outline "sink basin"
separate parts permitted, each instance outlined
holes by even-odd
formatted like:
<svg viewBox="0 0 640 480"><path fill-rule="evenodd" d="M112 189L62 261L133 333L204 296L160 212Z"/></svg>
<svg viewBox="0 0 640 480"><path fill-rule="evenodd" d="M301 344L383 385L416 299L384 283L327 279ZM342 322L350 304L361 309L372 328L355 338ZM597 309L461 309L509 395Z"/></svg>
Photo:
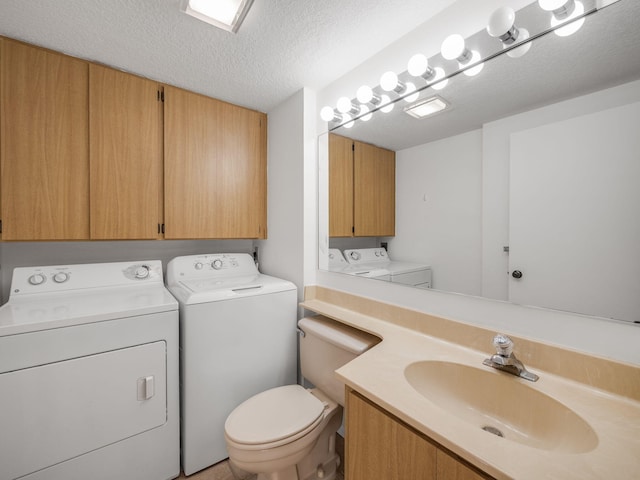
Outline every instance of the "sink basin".
<svg viewBox="0 0 640 480"><path fill-rule="evenodd" d="M428 400L457 417L488 432L508 440L544 450L566 453L583 453L594 449L598 443L597 435L586 421L572 410L553 398L525 384L523 380L509 374L495 370L485 370L451 362L439 361L421 361L409 365L405 370L405 377L413 388Z"/></svg>

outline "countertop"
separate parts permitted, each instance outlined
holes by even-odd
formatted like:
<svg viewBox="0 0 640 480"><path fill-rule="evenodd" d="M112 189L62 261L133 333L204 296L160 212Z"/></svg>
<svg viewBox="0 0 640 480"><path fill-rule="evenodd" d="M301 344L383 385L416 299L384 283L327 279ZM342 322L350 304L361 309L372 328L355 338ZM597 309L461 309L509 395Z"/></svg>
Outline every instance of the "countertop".
<svg viewBox="0 0 640 480"><path fill-rule="evenodd" d="M424 314L385 304L370 305L376 301L317 287L307 287L302 305L306 309L337 320L380 337L382 342L338 370L337 375L349 387L359 392L417 430L497 479L640 479L640 368L553 347L540 346L529 340L514 338L518 355L529 370L539 375L540 379L534 383L482 365L483 360L490 356L492 332L446 319L432 318ZM594 448L582 453L566 453L560 448L537 448L490 434L453 414L444 406L430 401L412 387L405 377L405 369L412 363L425 360L446 361L488 370L496 375L509 375L509 380L521 383L558 401L585 420L597 435L597 443ZM555 362L549 362L535 356L554 354ZM528 355L523 352L528 347L534 352ZM563 365L571 366L563 376ZM460 343L451 340L451 336L460 338ZM548 370L539 369L539 365L547 366ZM476 346L485 344L483 351Z"/></svg>

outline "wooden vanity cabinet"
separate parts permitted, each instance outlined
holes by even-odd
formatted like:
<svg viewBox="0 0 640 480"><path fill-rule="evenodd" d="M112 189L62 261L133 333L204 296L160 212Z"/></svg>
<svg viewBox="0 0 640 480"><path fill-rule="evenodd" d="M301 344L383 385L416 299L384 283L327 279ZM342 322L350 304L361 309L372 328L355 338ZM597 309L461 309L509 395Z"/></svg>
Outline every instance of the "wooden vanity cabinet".
<svg viewBox="0 0 640 480"><path fill-rule="evenodd" d="M391 236L395 235L395 152L334 134L329 134L329 237Z"/></svg>
<svg viewBox="0 0 640 480"><path fill-rule="evenodd" d="M369 480L373 478L383 478L387 480L487 480L493 478L477 470L449 453L432 440L415 430L356 392L347 389L346 399L345 480Z"/></svg>
<svg viewBox="0 0 640 480"><path fill-rule="evenodd" d="M224 238L266 238L266 115L217 100L173 87L165 87L165 123L165 238L171 239Z"/></svg>
<svg viewBox="0 0 640 480"><path fill-rule="evenodd" d="M163 186L163 110L161 96L161 86L156 82L99 65L91 64L89 74L90 106L90 230L92 239L155 239L161 236Z"/></svg>
<svg viewBox="0 0 640 480"><path fill-rule="evenodd" d="M4 38L1 44L0 92L1 182L1 212L3 240L83 240L89 238L89 171L88 66L86 62L40 48L31 46Z"/></svg>

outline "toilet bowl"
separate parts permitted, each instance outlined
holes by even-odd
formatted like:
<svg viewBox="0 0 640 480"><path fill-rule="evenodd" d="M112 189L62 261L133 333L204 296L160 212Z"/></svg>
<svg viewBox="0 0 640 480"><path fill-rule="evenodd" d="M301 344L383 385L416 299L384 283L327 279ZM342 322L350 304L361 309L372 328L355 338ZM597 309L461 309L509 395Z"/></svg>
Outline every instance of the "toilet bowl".
<svg viewBox="0 0 640 480"><path fill-rule="evenodd" d="M259 480L310 480L314 479L333 480L340 462L335 450L335 436L342 422L342 406L344 402L344 386L334 375L335 370L379 342L378 338L321 316L301 319L298 324L302 334L300 341L300 355L302 375L318 388L306 389L299 385L290 385L271 389L260 393L248 399L233 410L225 422L225 439L232 470L257 474Z"/></svg>

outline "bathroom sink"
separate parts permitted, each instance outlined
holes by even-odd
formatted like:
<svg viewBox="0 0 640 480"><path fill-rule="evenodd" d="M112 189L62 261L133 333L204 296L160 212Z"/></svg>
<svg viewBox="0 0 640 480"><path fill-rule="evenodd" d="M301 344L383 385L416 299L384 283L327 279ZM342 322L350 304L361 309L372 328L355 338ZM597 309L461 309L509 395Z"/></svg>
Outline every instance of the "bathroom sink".
<svg viewBox="0 0 640 480"><path fill-rule="evenodd" d="M404 375L412 387L428 400L457 417L488 432L508 440L544 450L566 453L583 453L594 449L598 443L597 435L586 421L572 410L553 398L525 384L523 380L503 372L472 367L457 363L441 361L422 361L410 364L405 370Z"/></svg>

